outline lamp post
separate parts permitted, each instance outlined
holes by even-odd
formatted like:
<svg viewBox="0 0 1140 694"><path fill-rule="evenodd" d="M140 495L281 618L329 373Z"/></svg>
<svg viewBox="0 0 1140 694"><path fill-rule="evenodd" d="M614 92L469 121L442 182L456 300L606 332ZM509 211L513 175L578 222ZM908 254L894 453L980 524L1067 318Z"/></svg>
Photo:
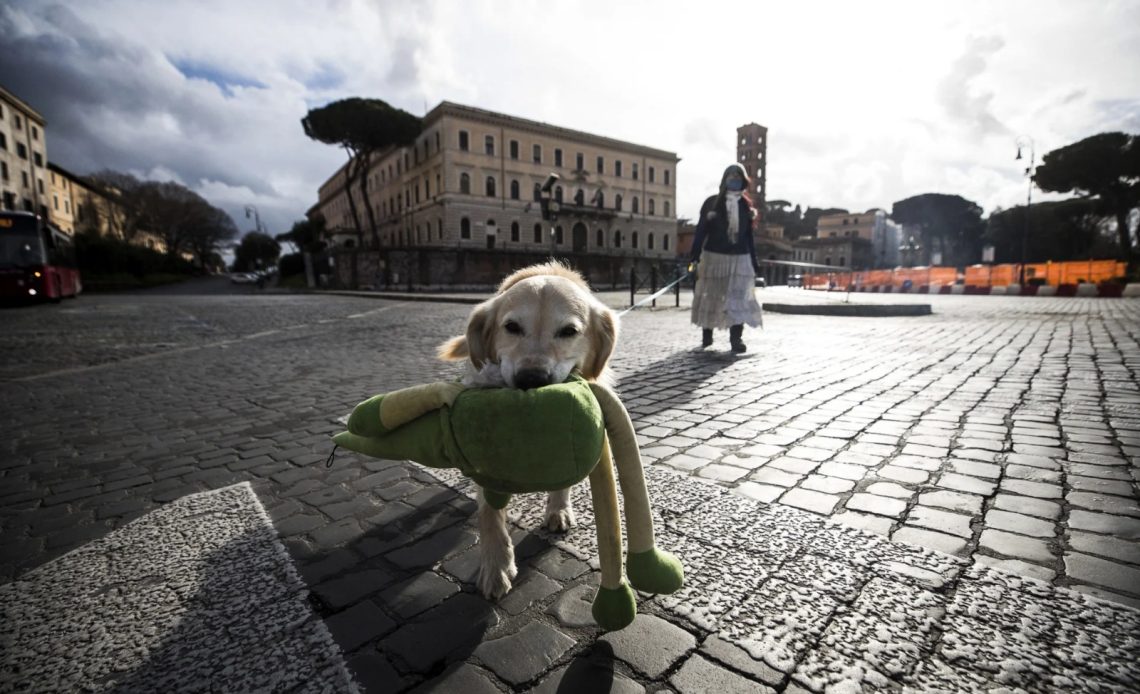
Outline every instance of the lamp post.
<svg viewBox="0 0 1140 694"><path fill-rule="evenodd" d="M1027 203L1022 237L1019 285L1024 286L1025 282L1025 272L1026 250L1029 227L1029 220L1033 182L1032 178L1035 161L1035 148L1033 139L1025 134L1015 140L1017 151L1015 160L1022 160L1022 149L1028 147L1029 153L1029 163L1025 171L1028 182L1027 191Z"/></svg>
<svg viewBox="0 0 1140 694"><path fill-rule="evenodd" d="M260 219L256 206L251 204L249 205L245 205L244 209L246 218L254 217L255 222L255 231L260 233L263 232L263 228Z"/></svg>

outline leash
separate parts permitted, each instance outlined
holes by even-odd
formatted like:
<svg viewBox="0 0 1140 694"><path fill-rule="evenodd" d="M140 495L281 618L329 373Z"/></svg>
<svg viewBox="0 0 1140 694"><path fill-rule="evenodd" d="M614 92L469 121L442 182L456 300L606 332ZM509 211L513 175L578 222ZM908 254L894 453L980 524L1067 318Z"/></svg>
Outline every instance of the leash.
<svg viewBox="0 0 1140 694"><path fill-rule="evenodd" d="M636 303L624 310L618 313L617 316L620 317L629 312L660 297L679 283L691 275L690 271L686 270L684 274L655 293Z"/></svg>

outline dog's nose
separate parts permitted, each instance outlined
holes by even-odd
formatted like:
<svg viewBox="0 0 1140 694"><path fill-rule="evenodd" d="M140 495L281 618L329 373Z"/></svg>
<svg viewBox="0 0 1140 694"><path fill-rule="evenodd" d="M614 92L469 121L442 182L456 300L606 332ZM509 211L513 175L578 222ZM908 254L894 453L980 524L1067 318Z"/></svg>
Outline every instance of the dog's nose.
<svg viewBox="0 0 1140 694"><path fill-rule="evenodd" d="M524 369L517 372L514 379L516 388L527 390L548 385L552 382L552 375L548 370L542 369Z"/></svg>

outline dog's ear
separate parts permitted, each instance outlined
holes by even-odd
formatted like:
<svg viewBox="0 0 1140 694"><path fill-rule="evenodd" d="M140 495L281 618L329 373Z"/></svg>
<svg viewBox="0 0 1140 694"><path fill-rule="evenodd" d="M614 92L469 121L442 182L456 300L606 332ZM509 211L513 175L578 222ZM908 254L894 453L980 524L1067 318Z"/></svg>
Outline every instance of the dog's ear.
<svg viewBox="0 0 1140 694"><path fill-rule="evenodd" d="M581 370L582 376L589 380L595 380L601 377L613 352L617 338L617 322L612 311L606 307L600 305L594 307L591 312L589 336L591 343L589 352Z"/></svg>
<svg viewBox="0 0 1140 694"><path fill-rule="evenodd" d="M465 340L469 358L477 369L482 367L492 356L494 330L496 326L496 308L495 299L493 298L478 305L469 316Z"/></svg>
<svg viewBox="0 0 1140 694"><path fill-rule="evenodd" d="M438 347L436 356L447 361L453 361L469 358L476 368L481 368L491 355L491 342L495 325L494 318L495 313L494 298L475 307L468 318L466 335L452 338Z"/></svg>

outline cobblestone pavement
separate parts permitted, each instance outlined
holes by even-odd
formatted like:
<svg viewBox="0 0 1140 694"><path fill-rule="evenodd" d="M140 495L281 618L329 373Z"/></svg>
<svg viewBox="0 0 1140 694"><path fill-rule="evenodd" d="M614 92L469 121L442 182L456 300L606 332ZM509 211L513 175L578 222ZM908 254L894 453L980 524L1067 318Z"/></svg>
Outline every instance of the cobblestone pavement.
<svg viewBox="0 0 1140 694"><path fill-rule="evenodd" d="M27 572L187 494L248 481L268 511L358 681L368 692L440 688L457 691L654 690L821 691L825 688L1066 691L1134 690L1139 686L1140 518L1136 485L1140 460L1140 300L921 296L936 312L923 318L829 318L768 314L765 332L746 331L751 352L734 358L722 343L701 352L683 309L627 314L614 371L642 441L663 546L678 552L688 567L688 585L678 596L643 597L639 619L628 630L602 636L588 617L593 537L582 489L577 490L580 527L563 537L535 530L541 509L535 496L513 504L520 574L511 593L496 604L481 599L472 587L477 551L469 488L458 478L435 478L413 464L339 456L331 469L323 466L336 418L371 394L453 374L432 358L434 345L460 330L469 306L314 296L209 297L124 295L0 312L0 417L10 424L0 446L0 581L18 586ZM804 299L803 291L768 289L764 300Z"/></svg>

